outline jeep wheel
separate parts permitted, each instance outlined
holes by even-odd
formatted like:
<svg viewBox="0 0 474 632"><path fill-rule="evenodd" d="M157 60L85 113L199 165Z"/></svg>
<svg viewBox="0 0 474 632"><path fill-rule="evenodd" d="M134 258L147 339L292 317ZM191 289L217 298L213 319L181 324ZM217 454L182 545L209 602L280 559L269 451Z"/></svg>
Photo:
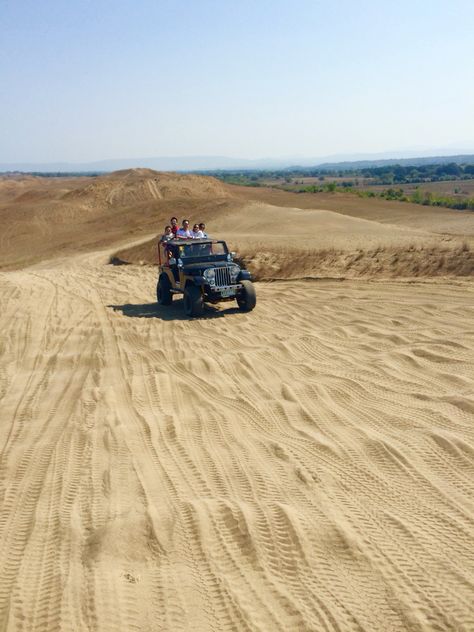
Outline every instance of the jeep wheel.
<svg viewBox="0 0 474 632"><path fill-rule="evenodd" d="M255 289L251 281L243 280L242 283L242 288L237 296L237 302L239 307L241 311L249 311L253 310L256 305L256 294Z"/></svg>
<svg viewBox="0 0 474 632"><path fill-rule="evenodd" d="M169 280L166 275L161 275L158 282L157 287L157 301L159 305L171 305L173 296L171 292L171 288Z"/></svg>
<svg viewBox="0 0 474 632"><path fill-rule="evenodd" d="M195 286L187 286L184 291L184 311L187 316L199 316L203 314L204 308L204 303L202 294L199 288Z"/></svg>

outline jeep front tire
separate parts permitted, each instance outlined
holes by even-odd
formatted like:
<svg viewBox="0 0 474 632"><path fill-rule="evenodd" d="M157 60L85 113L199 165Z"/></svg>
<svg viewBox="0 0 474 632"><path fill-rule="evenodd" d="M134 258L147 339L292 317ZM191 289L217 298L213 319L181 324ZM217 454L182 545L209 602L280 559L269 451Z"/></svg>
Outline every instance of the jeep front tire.
<svg viewBox="0 0 474 632"><path fill-rule="evenodd" d="M190 285L185 288L184 293L184 310L186 315L191 317L194 316L202 316L204 309L204 303L203 296L201 292L200 288Z"/></svg>
<svg viewBox="0 0 474 632"><path fill-rule="evenodd" d="M254 309L256 305L256 292L252 282L247 280L242 280L242 288L237 296L237 302L239 307L241 311L250 311Z"/></svg>
<svg viewBox="0 0 474 632"><path fill-rule="evenodd" d="M157 289L157 301L159 305L171 305L173 296L171 292L171 286L168 277L163 274L159 278Z"/></svg>

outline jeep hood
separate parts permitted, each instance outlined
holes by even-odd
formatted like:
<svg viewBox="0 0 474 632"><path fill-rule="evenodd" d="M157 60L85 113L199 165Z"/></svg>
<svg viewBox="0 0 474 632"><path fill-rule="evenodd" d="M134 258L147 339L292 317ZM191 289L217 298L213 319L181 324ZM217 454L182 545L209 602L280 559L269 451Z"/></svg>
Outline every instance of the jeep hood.
<svg viewBox="0 0 474 632"><path fill-rule="evenodd" d="M183 271L193 271L200 270L204 271L206 269L211 268L224 267L228 265L232 265L232 262L224 261L212 261L208 262L203 262L189 263L183 264ZM236 265L238 264L233 264Z"/></svg>

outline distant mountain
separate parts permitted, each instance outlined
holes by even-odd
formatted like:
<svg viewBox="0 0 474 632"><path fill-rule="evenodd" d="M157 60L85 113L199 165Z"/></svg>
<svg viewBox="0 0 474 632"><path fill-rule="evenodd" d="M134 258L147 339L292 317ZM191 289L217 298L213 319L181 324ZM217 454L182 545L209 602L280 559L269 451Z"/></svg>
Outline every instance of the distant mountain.
<svg viewBox="0 0 474 632"><path fill-rule="evenodd" d="M53 163L0 163L0 172L10 171L31 172L107 172L132 168L148 168L159 171L203 171L223 169L249 169L286 168L292 162L284 159L279 160L263 159L255 160L232 158L221 156L184 156L182 157L155 157L124 159L113 159L82 163L57 162Z"/></svg>
<svg viewBox="0 0 474 632"><path fill-rule="evenodd" d="M312 168L346 170L382 166L393 164L411 165L436 164L452 162L463 163L474 163L474 154L466 154L406 157L410 152L405 152L403 157L402 152L391 153L339 155L315 158L286 158L242 159L223 156L150 157L146 158L115 159L78 163L59 162L51 163L0 163L0 172L27 172L50 173L60 172L73 173L100 173L132 168L148 168L160 171L186 171L249 170Z"/></svg>

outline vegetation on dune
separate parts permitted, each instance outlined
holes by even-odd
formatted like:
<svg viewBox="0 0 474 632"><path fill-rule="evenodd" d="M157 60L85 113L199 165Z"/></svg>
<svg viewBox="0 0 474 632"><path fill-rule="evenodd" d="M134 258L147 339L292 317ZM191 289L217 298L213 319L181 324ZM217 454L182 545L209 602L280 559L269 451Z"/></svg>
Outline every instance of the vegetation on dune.
<svg viewBox="0 0 474 632"><path fill-rule="evenodd" d="M278 188L298 193L318 193L353 192L362 197L375 197L430 206L438 206L461 210L474 210L474 197L469 197L469 185L465 192L456 187L452 196L438 191L430 191L422 190L422 185L428 183L465 181L474 179L474 163L460 164L453 162L443 164L402 165L395 164L347 169L302 168L268 171L264 170L246 171L227 171L213 172L214 176L228 183L254 187L265 186ZM415 183L419 185L415 190L406 191L399 185L410 185ZM381 190L374 188L381 185L392 185L385 189Z"/></svg>
<svg viewBox="0 0 474 632"><path fill-rule="evenodd" d="M362 198L382 198L388 200L404 202L409 202L426 206L433 206L450 208L458 210L474 210L474 197L459 197L443 195L430 191L424 191L417 187L413 193L407 195L402 188L389 188L381 191L366 189L355 189L351 183L343 182L339 184L333 182L320 185L311 185L299 188L294 192L303 193L319 193L350 192L355 194Z"/></svg>
<svg viewBox="0 0 474 632"><path fill-rule="evenodd" d="M456 197L448 195L441 195L432 191L423 191L418 188L410 195L406 195L402 189L394 189L390 188L382 191L355 191L359 197L379 197L388 200L395 200L401 202L410 202L413 204L421 204L424 206L441 206L447 208L452 208L458 210L465 210L474 211L474 198L462 197Z"/></svg>
<svg viewBox="0 0 474 632"><path fill-rule="evenodd" d="M410 195L406 195L402 189L391 188L378 192L367 190L361 190L353 191L360 197L378 197L390 200L394 200L404 202L409 202L426 206L434 206L450 208L460 210L474 210L474 198L466 198L442 195L431 191L423 191L418 188Z"/></svg>

